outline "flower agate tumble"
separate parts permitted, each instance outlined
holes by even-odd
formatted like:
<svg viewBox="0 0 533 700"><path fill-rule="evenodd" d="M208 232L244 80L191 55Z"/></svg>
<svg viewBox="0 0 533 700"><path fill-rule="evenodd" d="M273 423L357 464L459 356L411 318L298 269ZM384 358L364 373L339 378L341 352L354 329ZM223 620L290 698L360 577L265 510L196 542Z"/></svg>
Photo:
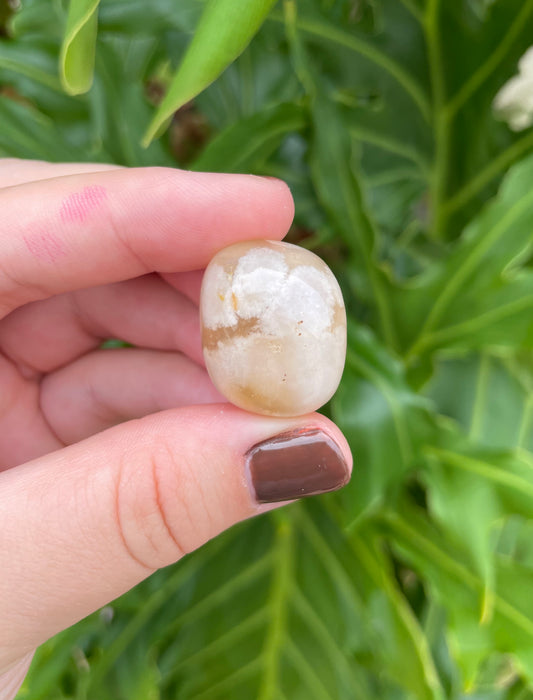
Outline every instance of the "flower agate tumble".
<svg viewBox="0 0 533 700"><path fill-rule="evenodd" d="M331 398L338 386L344 366L346 349L346 313L340 288L330 269L319 257L305 249L288 243L258 240L234 244L217 253L207 267L202 284L200 308L201 314L203 350L207 369L215 386L230 402L248 411L273 416L296 416L316 410Z"/></svg>

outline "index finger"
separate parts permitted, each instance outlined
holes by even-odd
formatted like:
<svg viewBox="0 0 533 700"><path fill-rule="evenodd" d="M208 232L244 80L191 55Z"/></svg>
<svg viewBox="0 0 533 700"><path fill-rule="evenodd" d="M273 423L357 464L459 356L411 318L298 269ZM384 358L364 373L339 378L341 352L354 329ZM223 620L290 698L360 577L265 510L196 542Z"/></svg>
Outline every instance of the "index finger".
<svg viewBox="0 0 533 700"><path fill-rule="evenodd" d="M187 172L168 168L138 168L66 176L21 185L0 190L0 305L4 314L25 303L63 292L128 279L149 272L176 272L204 268L216 251L236 241L259 238L280 239L285 235L293 216L293 201L287 186L278 180L247 175Z"/></svg>

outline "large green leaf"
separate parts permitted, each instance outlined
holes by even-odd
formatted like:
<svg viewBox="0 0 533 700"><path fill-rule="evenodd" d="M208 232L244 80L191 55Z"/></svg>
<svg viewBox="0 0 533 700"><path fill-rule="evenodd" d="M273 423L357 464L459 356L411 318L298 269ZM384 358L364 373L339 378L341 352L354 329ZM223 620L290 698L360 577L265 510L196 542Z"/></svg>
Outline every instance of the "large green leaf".
<svg viewBox="0 0 533 700"><path fill-rule="evenodd" d="M205 698L286 698L351 699L358 697L393 700L398 682L413 690L419 700L437 700L442 694L420 628L399 593L385 558L371 543L355 534L348 541L324 508L315 504L310 507L297 506L272 518L261 518L229 533L172 569L161 572L101 613L81 623L78 636L67 630L36 657L31 683L27 683L20 697L55 699L62 697L57 679L66 658L72 655L85 669L72 677L75 697L126 698L126 688L160 688L163 697ZM138 655L147 642L155 645L150 660ZM370 683L368 663L379 672L380 681ZM387 610L379 626L372 624L378 610Z"/></svg>
<svg viewBox="0 0 533 700"><path fill-rule="evenodd" d="M451 648L464 673L463 680L465 687L472 688L475 683L481 660L496 652L514 654L516 664L515 669L532 681L531 640L533 633L533 603L530 593L533 571L531 567L500 556L496 559L492 605L492 616L480 621L479 612L479 600L485 590L485 581L471 567L465 555L434 527L421 510L404 503L402 515L386 515L386 531L402 555L424 579L430 587L431 593L447 612L449 623L449 636Z"/></svg>
<svg viewBox="0 0 533 700"><path fill-rule="evenodd" d="M391 561L384 553L382 543L377 537L373 526L358 528L350 539L354 558L366 578L367 600L379 640L380 660L403 689L410 691L415 698L444 698L444 692L429 647L429 643L407 601L397 585Z"/></svg>
<svg viewBox="0 0 533 700"><path fill-rule="evenodd" d="M482 356L470 355L439 360L434 378L426 390L441 412L454 419L464 432L442 430L439 436L440 445L426 446L427 467L419 476L425 484L429 509L448 545L452 543L468 570L475 573L478 579L476 601L471 603L470 618L471 631L460 629L454 642L469 683L478 682L481 663L501 647L483 629L491 625L498 608L498 573L502 553L511 571L515 563L521 565L532 561L533 547L524 524L529 522L533 514L533 456L523 448L531 447L532 432L531 397L532 379L530 357L522 355L493 356L485 352ZM442 603L448 613L458 620L462 619L461 603L458 610L455 598L451 597ZM478 627L487 639L472 649L472 631ZM530 679L532 667L530 662L526 671ZM517 649L516 654L522 659L524 651Z"/></svg>
<svg viewBox="0 0 533 700"><path fill-rule="evenodd" d="M217 78L221 72L242 52L259 28L276 0L210 0L207 4L191 43L176 75L148 128L144 141L146 145L154 138L176 110L194 97Z"/></svg>

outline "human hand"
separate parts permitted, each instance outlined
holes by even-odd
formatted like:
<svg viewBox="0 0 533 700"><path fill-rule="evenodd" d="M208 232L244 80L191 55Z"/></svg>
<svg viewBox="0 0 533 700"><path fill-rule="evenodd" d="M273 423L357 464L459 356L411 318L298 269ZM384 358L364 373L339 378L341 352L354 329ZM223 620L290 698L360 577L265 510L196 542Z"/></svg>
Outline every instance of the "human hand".
<svg viewBox="0 0 533 700"><path fill-rule="evenodd" d="M291 221L294 207L287 187L279 181L251 176L191 173L161 168L127 169L112 166L0 160L0 572L0 700L14 697L30 663L33 650L46 639L128 590L159 567L167 566L233 524L288 500L340 487L348 480L351 468L349 448L337 427L318 413L285 420L252 415L230 405L216 392L203 368L197 303L202 270L216 251L233 242L255 238L282 239ZM102 340L119 337L134 347L101 350Z"/></svg>

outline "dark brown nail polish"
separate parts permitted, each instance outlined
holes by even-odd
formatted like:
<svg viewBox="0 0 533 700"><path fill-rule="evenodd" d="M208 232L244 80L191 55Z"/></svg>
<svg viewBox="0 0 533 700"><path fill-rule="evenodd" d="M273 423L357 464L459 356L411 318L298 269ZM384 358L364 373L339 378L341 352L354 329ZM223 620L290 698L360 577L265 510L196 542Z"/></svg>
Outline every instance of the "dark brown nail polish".
<svg viewBox="0 0 533 700"><path fill-rule="evenodd" d="M284 501L335 490L343 486L349 481L350 475L349 469L340 448L334 440L318 428L290 431L256 444L247 452L246 457L252 483L257 501L263 503Z"/></svg>

